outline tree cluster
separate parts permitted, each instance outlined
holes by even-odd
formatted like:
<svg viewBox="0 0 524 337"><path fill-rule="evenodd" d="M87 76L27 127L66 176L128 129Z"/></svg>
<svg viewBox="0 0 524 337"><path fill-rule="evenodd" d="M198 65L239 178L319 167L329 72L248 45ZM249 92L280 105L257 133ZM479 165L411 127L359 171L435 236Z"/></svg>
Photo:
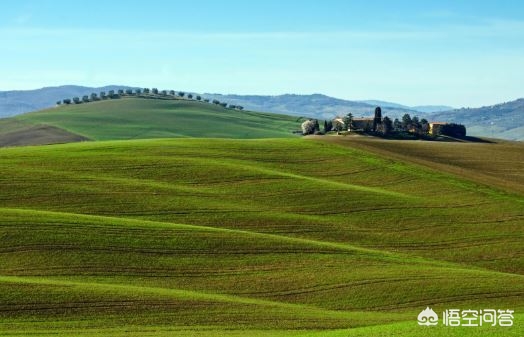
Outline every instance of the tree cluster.
<svg viewBox="0 0 524 337"><path fill-rule="evenodd" d="M376 107L372 125L369 121L365 121L361 126L359 122L355 122L351 113L349 113L343 117L324 121L324 134L332 131L339 132L348 130L351 131L355 129L355 127L360 128L367 133L386 136L393 134L397 137L404 138L412 138L425 137L429 136L430 124L426 119L415 116L411 117L410 114L404 114L400 120L396 118L393 120L387 116L382 117L382 111L380 107ZM464 125L452 123L442 125L437 129L438 135L446 135L452 137L461 138L466 136L466 129ZM302 133L305 135L318 132L318 126L315 130L313 123L313 119L302 123Z"/></svg>
<svg viewBox="0 0 524 337"><path fill-rule="evenodd" d="M430 125L428 121L424 118L420 119L417 115L412 117L408 114L405 114L401 120L395 119L392 126L392 130L396 132L407 132L415 134L421 136L428 136L430 129ZM438 135L445 135L453 137L461 138L466 136L466 129L464 125L452 123L442 125L438 131Z"/></svg>
<svg viewBox="0 0 524 337"><path fill-rule="evenodd" d="M457 138L462 138L466 136L466 130L465 126L460 124L451 123L449 124L445 124L441 126L439 134Z"/></svg>
<svg viewBox="0 0 524 337"><path fill-rule="evenodd" d="M346 129L346 125L344 122L337 119L336 119L332 121L332 126L331 130L333 131L340 132L345 130Z"/></svg>
<svg viewBox="0 0 524 337"><path fill-rule="evenodd" d="M66 105L73 104L78 104L110 99L116 99L121 97L124 95L134 95L133 90L129 89L124 90L120 89L116 94L114 90L107 91L109 92L102 91L99 93L94 93L94 92L89 95L83 95L82 98L76 97L71 98L73 99L66 98L62 100L57 102L58 105L62 104ZM136 95L140 95L142 91L141 89L136 89L135 92Z"/></svg>
<svg viewBox="0 0 524 337"><path fill-rule="evenodd" d="M352 113L349 113L343 118L343 122L346 128L349 130L353 128L353 117ZM337 131L339 131L338 129Z"/></svg>
<svg viewBox="0 0 524 337"><path fill-rule="evenodd" d="M314 119L310 120L308 120L302 123L301 127L302 129L302 134L305 135L315 134L320 132L320 128L318 120Z"/></svg>
<svg viewBox="0 0 524 337"><path fill-rule="evenodd" d="M418 115L412 117L406 113L401 120L396 119L393 121L392 130L396 132L408 132L419 135L424 136L428 134L429 128L429 123L425 118L419 119Z"/></svg>

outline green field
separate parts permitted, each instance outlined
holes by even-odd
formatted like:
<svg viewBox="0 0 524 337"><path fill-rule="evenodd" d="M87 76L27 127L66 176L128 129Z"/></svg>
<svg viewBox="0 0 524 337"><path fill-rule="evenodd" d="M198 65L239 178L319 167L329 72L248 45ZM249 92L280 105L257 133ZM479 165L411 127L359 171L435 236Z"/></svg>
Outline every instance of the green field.
<svg viewBox="0 0 524 337"><path fill-rule="evenodd" d="M404 161L443 171L469 179L481 184L492 186L512 192L524 193L524 147L522 142L507 141L495 139L472 142L413 141L391 140L385 140L373 137L322 137L321 139L344 146L355 147L367 150L383 157Z"/></svg>
<svg viewBox="0 0 524 337"><path fill-rule="evenodd" d="M272 138L293 137L292 131L300 130L300 118L274 114L227 109L213 104L183 99L160 99L129 97L124 98L76 105L65 105L45 110L21 115L8 119L0 120L0 146L11 138L19 135L13 131L18 131L21 124L25 127L44 126L52 126L68 132L73 135L93 140L115 140L157 138L193 137L230 138ZM53 138L46 143L58 143ZM70 138L61 142L71 142ZM34 141L27 145L35 145Z"/></svg>
<svg viewBox="0 0 524 337"><path fill-rule="evenodd" d="M401 157L387 148L387 143L372 146L361 141L324 139L167 139L87 142L73 144L0 149L0 336L384 336L523 336L524 282L524 197L520 187L519 165L507 164L514 174L501 175L495 184L486 177L487 165L479 165L484 150L475 150L468 163L430 156L437 167L404 150ZM513 309L516 313L513 327L454 328L417 326L416 315L429 305L439 314L446 309ZM82 109L91 109L89 104L26 115L27 119L58 126L93 139L113 139L102 118L116 119L116 114L104 114L82 121ZM114 138L162 136L156 127L143 134L136 120L115 129ZM501 144L469 144L495 147L499 162L513 162L516 155ZM295 121L276 116L286 136ZM163 101L153 103L160 115L171 113ZM445 143L435 143L434 154L449 154ZM200 129L188 127L185 136L196 136ZM141 100L128 99L113 104L140 104ZM140 118L123 110L118 116ZM495 163L491 175L503 169ZM524 146L512 143L518 154ZM457 172L468 165L468 172Z"/></svg>

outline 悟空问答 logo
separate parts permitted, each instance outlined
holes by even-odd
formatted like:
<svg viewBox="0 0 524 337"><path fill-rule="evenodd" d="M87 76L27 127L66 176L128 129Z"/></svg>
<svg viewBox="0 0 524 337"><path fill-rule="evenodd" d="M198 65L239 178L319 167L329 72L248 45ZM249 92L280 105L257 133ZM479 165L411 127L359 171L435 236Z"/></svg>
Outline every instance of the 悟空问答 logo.
<svg viewBox="0 0 524 337"><path fill-rule="evenodd" d="M421 325L430 326L439 324L438 323L438 318L437 314L430 308L428 307L422 311L418 316L418 324Z"/></svg>

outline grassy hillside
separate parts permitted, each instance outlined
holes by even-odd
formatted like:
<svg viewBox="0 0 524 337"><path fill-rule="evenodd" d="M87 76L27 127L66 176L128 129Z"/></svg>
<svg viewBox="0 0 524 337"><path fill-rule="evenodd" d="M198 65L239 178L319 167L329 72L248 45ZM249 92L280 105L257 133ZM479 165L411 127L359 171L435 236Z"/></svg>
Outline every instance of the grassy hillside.
<svg viewBox="0 0 524 337"><path fill-rule="evenodd" d="M43 124L36 124L26 121L14 119L4 119L0 121L0 147L11 146L39 145L65 143L84 141L89 139L84 137L54 126Z"/></svg>
<svg viewBox="0 0 524 337"><path fill-rule="evenodd" d="M417 141L387 140L371 137L360 137L323 137L324 140L348 147L357 147L371 151L381 156L409 162L455 174L482 184L494 186L512 192L524 193L524 143L493 139L479 142L439 142Z"/></svg>
<svg viewBox="0 0 524 337"><path fill-rule="evenodd" d="M93 140L140 139L170 137L252 138L285 137L293 137L292 131L300 129L300 124L296 117L227 109L209 103L178 99L152 99L131 97L126 98L75 105L68 105L32 113L16 116L16 120L26 123L50 125ZM0 124L0 136L3 130Z"/></svg>
<svg viewBox="0 0 524 337"><path fill-rule="evenodd" d="M473 176L481 171L473 165L468 178L397 158L386 157L361 149L359 144L336 144L314 139L218 140L199 139L114 141L50 146L0 149L0 254L0 335L28 334L169 336L173 335L202 336L233 335L272 336L445 336L467 336L472 330L454 328L423 329L416 324L416 315L428 305L438 312L451 308L474 309L513 309L518 313L524 309L524 283L523 234L524 194L479 181ZM476 335L522 336L521 314L513 328L476 328Z"/></svg>

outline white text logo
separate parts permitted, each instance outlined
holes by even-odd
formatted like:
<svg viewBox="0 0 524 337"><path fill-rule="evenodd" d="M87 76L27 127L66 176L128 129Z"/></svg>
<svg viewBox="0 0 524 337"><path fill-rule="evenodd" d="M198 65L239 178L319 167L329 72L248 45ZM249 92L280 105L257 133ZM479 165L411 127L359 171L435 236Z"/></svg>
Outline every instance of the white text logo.
<svg viewBox="0 0 524 337"><path fill-rule="evenodd" d="M442 315L442 322L444 326L456 327L459 326L468 327L491 326L511 327L513 324L514 315L513 317L514 310L505 309L505 310L486 309L478 310L467 309L463 310L457 309L446 309ZM418 314L418 324L424 326L438 325L438 315L430 308L428 307Z"/></svg>

